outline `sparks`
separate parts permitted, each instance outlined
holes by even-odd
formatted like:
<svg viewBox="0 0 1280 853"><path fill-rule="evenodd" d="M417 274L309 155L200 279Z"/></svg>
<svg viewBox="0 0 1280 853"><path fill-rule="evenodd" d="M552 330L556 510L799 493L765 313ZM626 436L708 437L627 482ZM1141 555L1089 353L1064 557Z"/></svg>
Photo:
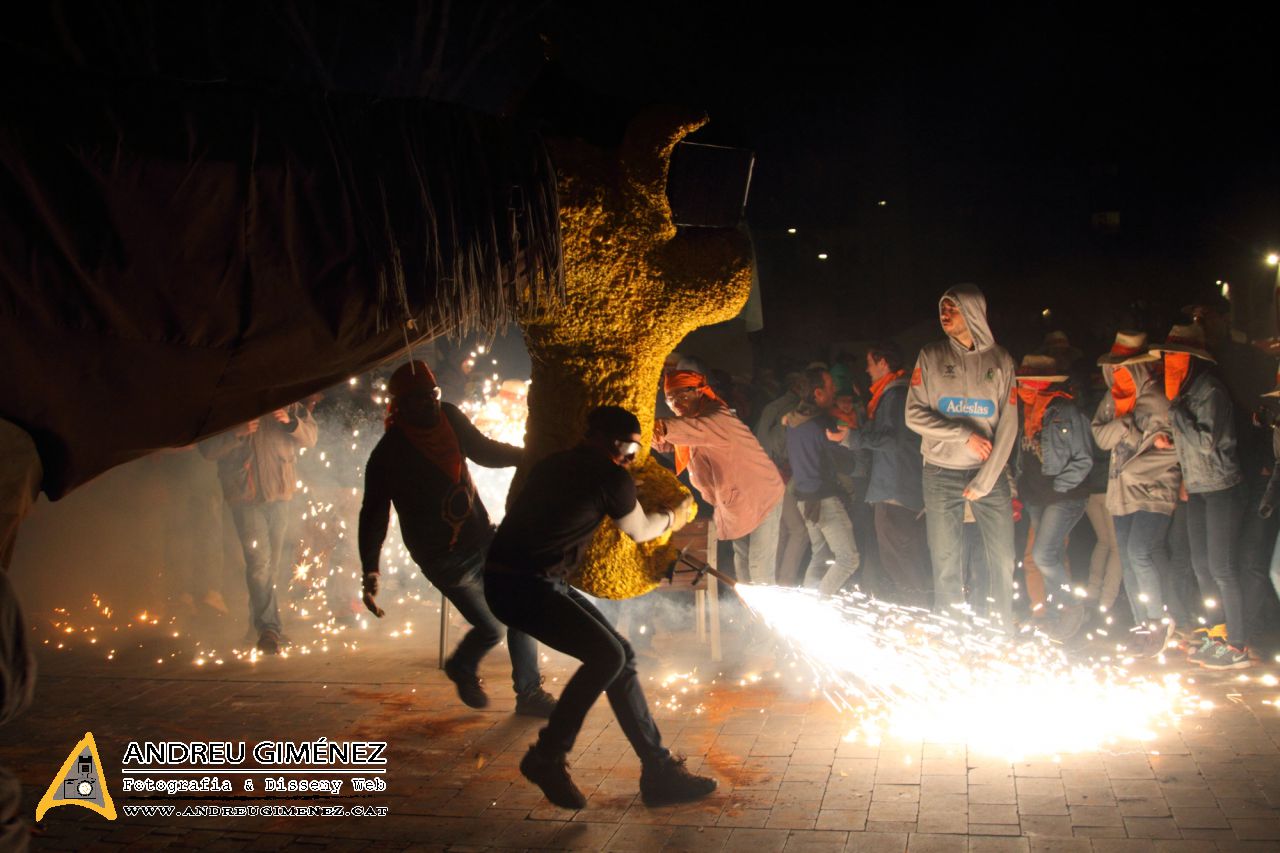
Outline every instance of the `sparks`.
<svg viewBox="0 0 1280 853"><path fill-rule="evenodd" d="M1155 679L1130 675L1122 666L1071 664L1058 648L1035 636L1015 643L981 621L951 618L872 599L858 592L827 598L812 591L740 584L737 590L749 607L812 668L815 689L857 720L848 738L876 745L888 736L913 741L967 743L971 749L1014 759L1030 755L1088 752L1120 740L1145 741L1192 710L1195 701L1175 674Z"/></svg>

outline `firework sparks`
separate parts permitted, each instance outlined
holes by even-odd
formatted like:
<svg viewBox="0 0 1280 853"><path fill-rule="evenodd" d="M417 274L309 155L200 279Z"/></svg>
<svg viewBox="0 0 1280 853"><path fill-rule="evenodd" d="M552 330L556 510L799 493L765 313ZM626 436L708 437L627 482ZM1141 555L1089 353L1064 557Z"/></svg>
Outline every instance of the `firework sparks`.
<svg viewBox="0 0 1280 853"><path fill-rule="evenodd" d="M1133 674L1119 664L1071 664L1059 648L1033 636L1014 643L992 628L871 599L857 592L827 599L811 591L740 584L736 589L748 606L813 669L813 688L856 718L846 739L878 744L885 736L914 741L967 743L971 749L1015 759L1028 755L1082 752L1112 747L1122 742L1150 740L1200 706L1175 674L1152 678Z"/></svg>
<svg viewBox="0 0 1280 853"><path fill-rule="evenodd" d="M281 572L280 606L286 615L292 644L278 657L358 651L367 637L413 643L421 634L414 626L440 617L440 596L421 575L403 543L394 513L380 560L384 594L403 611L385 625L372 619L360 602L361 578L353 526L360 508L365 461L383 433L387 386L384 378L368 375L347 379L341 392L350 394L352 403L334 416L345 425L321 430L322 447L299 450L296 506L299 536L290 546L290 562ZM112 662L139 652L156 666L179 661L207 669L238 661L256 665L262 658L252 638L230 643L216 640L190 620L194 609L155 607L118 614L95 592L88 605L53 608L43 645L62 651L101 644L105 659ZM473 366L483 357L485 375L467 389L468 398L455 401L483 434L500 441L523 446L529 383L525 380L501 380L497 360L481 345L470 357ZM494 520L500 520L514 470L469 466L478 489Z"/></svg>

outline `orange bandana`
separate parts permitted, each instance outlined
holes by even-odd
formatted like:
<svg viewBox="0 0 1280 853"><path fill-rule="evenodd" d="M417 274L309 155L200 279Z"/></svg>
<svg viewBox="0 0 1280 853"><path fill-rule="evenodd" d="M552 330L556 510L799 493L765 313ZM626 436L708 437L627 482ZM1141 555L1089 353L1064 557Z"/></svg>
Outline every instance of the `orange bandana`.
<svg viewBox="0 0 1280 853"><path fill-rule="evenodd" d="M1130 372L1125 367L1116 367L1113 373L1113 383L1110 390L1115 403L1115 413L1118 418L1127 415L1133 411L1136 405L1137 393L1136 385Z"/></svg>
<svg viewBox="0 0 1280 853"><path fill-rule="evenodd" d="M686 370L675 370L664 374L663 388L665 393L686 388L693 388L698 389L701 395L714 402L723 406L723 402L718 397L711 388L704 375L696 371ZM674 445L675 467L677 476L687 469L691 456L691 447L683 445Z"/></svg>
<svg viewBox="0 0 1280 853"><path fill-rule="evenodd" d="M1164 379L1166 397L1171 401L1176 398L1190 370L1191 354L1185 353L1165 352L1164 357L1165 372Z"/></svg>
<svg viewBox="0 0 1280 853"><path fill-rule="evenodd" d="M901 369L889 373L874 382L870 387L871 398L868 404L867 412L869 420L873 420L882 396L890 383L899 378L905 375L905 369Z"/></svg>
<svg viewBox="0 0 1280 853"><path fill-rule="evenodd" d="M1049 382L1018 382L1017 387L1019 397L1024 405L1024 437L1029 440L1034 440L1042 430L1043 418L1049 404L1056 398L1072 399L1072 395L1060 390L1049 391Z"/></svg>

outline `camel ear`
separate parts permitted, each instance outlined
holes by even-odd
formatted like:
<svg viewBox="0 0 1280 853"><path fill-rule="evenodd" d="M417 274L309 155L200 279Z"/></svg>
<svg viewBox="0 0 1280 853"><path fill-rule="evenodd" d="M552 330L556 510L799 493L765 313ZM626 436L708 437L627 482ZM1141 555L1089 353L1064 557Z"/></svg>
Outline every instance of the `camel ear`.
<svg viewBox="0 0 1280 853"><path fill-rule="evenodd" d="M625 192L639 197L640 203L635 206L650 213L653 230L668 240L675 235L675 229L666 192L671 158L675 147L684 137L705 125L709 118L700 111L669 106L655 106L647 109L635 117L628 126L620 151L620 163Z"/></svg>

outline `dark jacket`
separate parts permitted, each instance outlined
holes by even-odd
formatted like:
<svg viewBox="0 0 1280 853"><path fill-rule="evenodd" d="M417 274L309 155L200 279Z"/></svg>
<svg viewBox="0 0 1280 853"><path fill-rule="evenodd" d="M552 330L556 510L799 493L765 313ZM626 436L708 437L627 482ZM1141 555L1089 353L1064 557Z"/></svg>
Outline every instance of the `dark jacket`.
<svg viewBox="0 0 1280 853"><path fill-rule="evenodd" d="M1206 493L1224 490L1238 484L1243 479L1238 456L1236 424L1231 399L1225 385L1208 371L1202 368L1190 378L1170 405L1169 420L1185 487L1188 493Z"/></svg>
<svg viewBox="0 0 1280 853"><path fill-rule="evenodd" d="M844 452L838 445L827 438L826 431L836 426L835 419L825 412L814 413L807 404L802 404L799 408L785 416L787 452L792 474L791 485L797 500L809 500L837 496L840 492L836 475L836 466L833 456L834 451Z"/></svg>
<svg viewBox="0 0 1280 853"><path fill-rule="evenodd" d="M490 520L464 462L462 479L456 484L399 430L393 427L384 434L370 455L365 475L365 490L359 518L359 552L364 573L377 571L379 555L387 533L391 505L395 506L404 543L414 561L431 577L434 564L444 557L459 550L484 551L493 533ZM522 458L523 449L486 438L453 404L442 403L442 415L448 419L464 457L488 468L515 467Z"/></svg>
<svg viewBox="0 0 1280 853"><path fill-rule="evenodd" d="M881 398L873 418L858 429L850 431L842 443L851 450L868 450L871 454L870 478L865 500L869 503L892 502L916 511L923 509L921 437L906 426L905 415L909 379L904 376L888 385Z"/></svg>

